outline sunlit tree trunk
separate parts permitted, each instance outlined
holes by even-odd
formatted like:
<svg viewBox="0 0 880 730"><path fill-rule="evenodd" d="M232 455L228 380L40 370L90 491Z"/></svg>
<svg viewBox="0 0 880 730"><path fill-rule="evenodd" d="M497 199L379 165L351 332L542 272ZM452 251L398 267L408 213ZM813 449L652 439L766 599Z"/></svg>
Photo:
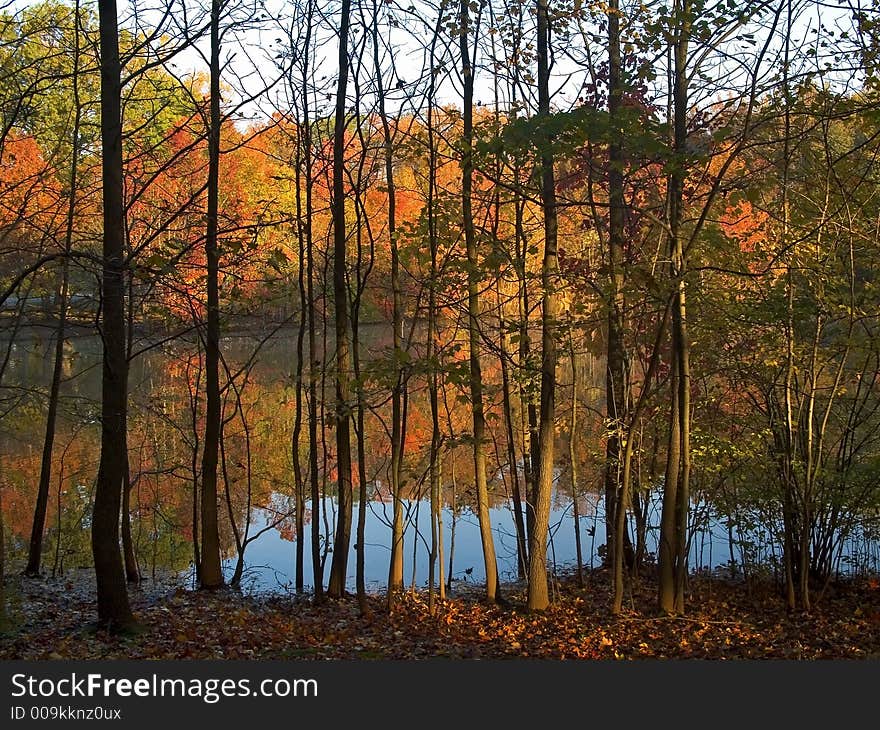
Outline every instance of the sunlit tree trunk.
<svg viewBox="0 0 880 730"><path fill-rule="evenodd" d="M672 361L670 429L661 523L659 606L664 613L684 613L684 591L687 574L687 533L689 505L690 443L690 354L686 310L686 269L682 225L683 216L688 92L687 63L691 21L691 0L683 0L676 8L675 31L673 43L673 144L674 160L668 183L668 203L671 269L674 290L672 312Z"/></svg>
<svg viewBox="0 0 880 730"><path fill-rule="evenodd" d="M479 296L480 280L476 236L472 207L473 163L473 107L474 79L469 36L472 31L468 0L461 0L459 20L460 24L459 38L464 90L463 106L462 171L462 205L463 225L468 265L468 319L470 386L473 431L473 455L478 518L486 576L486 599L492 603L497 599L498 584L497 565L489 511L485 447L486 429L483 398L483 380L481 366L481 330Z"/></svg>
<svg viewBox="0 0 880 730"><path fill-rule="evenodd" d="M560 307L558 289L560 285L557 250L557 219L553 153L551 148L552 138L541 139L541 204L544 220L544 252L542 266L542 340L541 393L539 421L539 461L534 504L535 520L529 548L529 583L527 605L530 610L544 610L549 604L546 558L550 507L554 475L555 401L557 354L555 337ZM549 24L547 0L537 0L538 115L547 119L550 114L549 67Z"/></svg>
<svg viewBox="0 0 880 730"><path fill-rule="evenodd" d="M391 261L393 368L391 394L391 454L390 477L393 504L391 550L387 597L391 609L396 595L403 587L403 548L404 540L401 471L403 446L402 427L402 395L404 378L400 366L402 361L403 317L397 226L396 221L396 187L393 168L393 137L386 109L386 99L379 50L380 46L378 26L379 16L378 4L373 0L372 46L378 109L382 127L384 173L387 192L387 221Z"/></svg>
<svg viewBox="0 0 880 730"><path fill-rule="evenodd" d="M615 563L614 546L619 543L616 532L622 469L621 437L626 419L629 398L627 390L627 362L624 337L625 300L624 295L625 262L624 251L624 212L623 141L620 134L611 134L608 166L609 216L608 247L609 251L609 289L607 301L606 426L605 492L606 560L609 567ZM623 95L619 0L611 0L608 6L609 110L612 126L618 124Z"/></svg>

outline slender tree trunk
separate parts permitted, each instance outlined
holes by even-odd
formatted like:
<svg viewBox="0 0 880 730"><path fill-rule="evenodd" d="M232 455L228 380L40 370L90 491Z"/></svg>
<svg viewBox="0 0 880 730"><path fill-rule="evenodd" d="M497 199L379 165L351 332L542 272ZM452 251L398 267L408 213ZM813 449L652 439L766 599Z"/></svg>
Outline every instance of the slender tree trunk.
<svg viewBox="0 0 880 730"><path fill-rule="evenodd" d="M62 280L58 293L59 303L58 322L55 335L56 340L52 379L50 387L40 475L25 575L38 576L40 572L43 542L50 487L53 450L63 364L67 308L69 268L69 261L65 258L62 262ZM72 231L72 210L75 205L71 202L68 219L68 252L70 238ZM75 197L75 193L71 192L71 200ZM71 179L75 180L75 172Z"/></svg>
<svg viewBox="0 0 880 730"><path fill-rule="evenodd" d="M785 399L785 449L783 475L784 480L783 491L783 560L785 576L785 589L788 611L794 611L797 607L797 598L795 574L795 546L797 542L797 520L795 512L796 493L795 454L795 444L796 430L793 413L794 387L794 282L792 266L789 262L786 273L786 294L787 314L785 334L786 344ZM790 217L789 200L789 178L791 158L791 118L789 80L789 45L791 25L791 9L789 3L787 15L788 31L784 43L783 80L784 107L783 130L782 211L782 238L783 250L788 250Z"/></svg>
<svg viewBox="0 0 880 730"><path fill-rule="evenodd" d="M393 138L386 110L385 91L380 63L378 26L379 14L377 2L373 0L372 40L377 99L382 127L385 186L387 190L387 219L391 258L393 357L394 374L391 391L392 409L391 422L391 460L390 477L393 505L391 551L387 596L390 610L393 606L396 595L403 587L403 549L404 539L401 473L403 441L402 434L402 398L403 374L400 369L402 350L403 330L399 256L396 225L396 187L393 171Z"/></svg>
<svg viewBox="0 0 880 730"><path fill-rule="evenodd" d="M207 320L205 332L205 361L206 395L205 431L202 461L201 498L201 529L202 535L200 588L213 589L223 586L224 582L221 560L217 497L217 474L221 419L221 407L219 373L220 350L219 273L218 229L218 204L220 141L222 121L220 107L220 35L219 31L221 0L212 0L210 31L210 117L208 134L209 156L207 195L207 232L205 240L205 252L207 264Z"/></svg>
<svg viewBox="0 0 880 730"><path fill-rule="evenodd" d="M304 363L304 344L308 312L308 304L305 279L306 267L306 252L307 240L305 230L307 215L303 208L303 184L302 165L305 155L303 150L305 133L304 126L308 124L308 119L297 127L294 167L294 177L296 193L298 268L299 317L296 344L295 385L296 408L291 442L296 514L295 519L296 544L295 549L295 589L297 594L304 594L305 586L304 547L305 533L305 486L300 451L302 431L304 389L303 385ZM306 32L305 44L310 43L310 25ZM307 97L308 91L304 83L302 88L303 100ZM308 106L305 100L302 105ZM312 173L307 171L308 177Z"/></svg>
<svg viewBox="0 0 880 730"><path fill-rule="evenodd" d="M116 0L98 0L101 61L101 117L103 204L102 337L103 341L101 453L94 500L91 539L97 586L98 624L113 631L126 630L135 624L130 607L119 543L119 520L126 459L127 383L127 367L124 310L124 216L121 99L121 70L118 41Z"/></svg>
<svg viewBox="0 0 880 730"><path fill-rule="evenodd" d="M689 503L690 445L690 355L686 311L686 280L687 270L682 231L687 135L688 87L687 68L688 48L691 24L691 0L683 0L676 8L675 33L673 41L674 70L673 75L673 166L668 182L668 202L671 272L674 287L672 313L672 364L673 376L670 381L672 399L670 433L661 523L659 606L664 613L682 613L684 609L684 590L687 574L687 538Z"/></svg>
<svg viewBox="0 0 880 730"><path fill-rule="evenodd" d="M298 285L300 312L296 342L295 389L296 407L291 442L291 446L294 482L295 514L295 589L297 594L303 594L305 585L304 564L304 538L305 489L300 451L302 431L304 389L303 384L303 374L304 340L306 324L306 305L304 254L305 243L302 228L300 164L297 158L296 170L298 251L299 257Z"/></svg>
<svg viewBox="0 0 880 730"><path fill-rule="evenodd" d="M552 138L542 139L541 170L542 176L541 202L544 220L544 253L542 265L542 348L541 393L539 429L539 463L534 504L535 516L534 530L529 547L530 562L527 608L533 611L545 609L549 604L546 558L550 505L553 486L555 425L555 398L557 357L555 337L559 313L559 274L557 250L557 220L553 154L551 148ZM550 116L549 70L549 24L547 0L537 0L538 114L546 118Z"/></svg>
<svg viewBox="0 0 880 730"><path fill-rule="evenodd" d="M670 381L670 394L669 429L660 531L660 538L658 548L658 603L660 611L665 614L673 614L675 610L675 594L676 590L675 561L677 548L676 531L676 515L675 510L679 480L680 462L680 431L678 373L677 362L673 359Z"/></svg>
<svg viewBox="0 0 880 730"><path fill-rule="evenodd" d="M130 458L128 444L128 433L126 433L125 460L125 474L122 495L121 532L123 556L127 582L137 584L140 580L140 576L137 558L132 538L131 523L131 493L132 487ZM126 315L127 319L126 338L126 358L129 369L134 357L134 326L135 304L134 281L132 274L129 270L126 283L128 292ZM131 255L129 234L126 226L126 255Z"/></svg>
<svg viewBox="0 0 880 730"><path fill-rule="evenodd" d="M336 349L336 406L335 421L336 427L338 515L328 591L328 596L341 599L345 592L352 514L352 482L350 428L350 353L348 311L348 291L346 278L347 244L345 211L344 167L345 163L346 95L349 68L348 55L348 40L352 0L342 0L339 36L338 76L333 144L333 189L332 204L334 249L333 272Z"/></svg>
<svg viewBox="0 0 880 730"><path fill-rule="evenodd" d="M688 50L691 22L691 0L682 0L679 33L674 51L675 64L674 117L675 151L680 160L674 169L671 188L673 193L670 227L675 248L673 260L677 290L672 320L674 332L673 345L677 353L680 431L680 473L676 501L676 526L675 609L677 613L684 613L684 591L687 574L687 547L689 503L690 445L690 346L687 327L686 294L687 263L683 246L683 234L681 230L684 200L684 156L687 143L688 84L687 67Z"/></svg>
<svg viewBox="0 0 880 730"><path fill-rule="evenodd" d="M79 91L80 65L80 0L76 0L74 7L74 34L73 67L71 77L74 113L71 135L72 144L67 212L66 216L64 257L62 261L61 282L58 292L58 314L53 371L50 387L40 475L25 575L39 576L42 553L42 546L51 480L52 458L63 364L69 288L69 255L72 248L78 186L78 168L80 149L79 143L82 114Z"/></svg>
<svg viewBox="0 0 880 730"><path fill-rule="evenodd" d="M622 474L621 443L623 425L626 421L629 397L627 391L627 362L624 337L625 317L624 280L625 267L624 246L625 235L624 222L625 205L623 167L623 141L619 135L612 135L609 150L608 184L609 188L609 282L607 331L606 408L607 433L605 471L606 560L608 565L614 565L614 546L619 543L616 536L618 498ZM620 25L620 13L619 0L610 0L608 8L609 97L609 112L613 125L618 123L623 95L623 84L621 72Z"/></svg>
<svg viewBox="0 0 880 730"><path fill-rule="evenodd" d="M404 539L401 473L403 443L402 432L402 402L403 374L400 370L403 331L399 256L396 225L396 186L393 173L393 138L386 110L385 91L380 63L379 50L378 23L379 16L378 7L374 0L373 5L374 16L372 28L373 52L377 97L383 134L383 146L385 185L387 192L387 218L391 257L392 312L394 378L391 390L392 410L391 421L391 462L390 477L393 506L391 550L387 598L391 609L396 595L403 587L403 543Z"/></svg>
<svg viewBox="0 0 880 730"><path fill-rule="evenodd" d="M579 370L577 364L577 355L574 341L573 324L569 317L569 340L572 375L572 398L569 437L569 459L570 463L574 532L576 552L576 564L578 585L582 587L584 583L583 574L583 561L580 531L580 518L578 502L578 458L576 446L576 437L578 424L577 417L577 409L579 394Z"/></svg>
<svg viewBox="0 0 880 730"><path fill-rule="evenodd" d="M673 325L678 329L679 405L680 433L680 459L681 469L677 495L676 512L676 561L675 584L676 590L675 609L681 615L685 610L684 591L687 579L688 553L688 519L690 499L689 490L689 480L691 460L690 449L690 350L687 327L685 292L685 285L682 277L673 318Z"/></svg>
<svg viewBox="0 0 880 730"><path fill-rule="evenodd" d="M440 367L437 343L437 305L439 240L435 207L438 163L434 128L435 76L432 72L430 79L427 100L428 180L426 207L427 224L430 254L430 277L428 295L428 312L426 356L429 370L429 396L431 416L431 436L429 474L431 492L432 540L429 573L429 610L434 613L434 592L435 562L439 565L439 600L444 601L446 597L446 587L444 579L443 550L441 432L439 418L439 382L438 371ZM434 68L437 42L439 37L444 13L441 6L430 47L431 68Z"/></svg>
<svg viewBox="0 0 880 730"><path fill-rule="evenodd" d="M524 516L522 495L520 487L519 470L516 453L516 440L514 430L511 403L511 394L505 328L505 322L502 309L500 325L500 358L502 378L502 404L507 432L507 448L512 478L512 490L514 521L517 543L517 563L518 577L523 580L528 573L526 540L527 536ZM499 301L499 307L503 306Z"/></svg>
<svg viewBox="0 0 880 730"><path fill-rule="evenodd" d="M366 449L365 444L365 401L361 386L359 386L357 410L357 449L359 482L358 491L359 498L356 537L356 586L359 609L362 616L367 616L369 612L367 600L365 576L365 541L367 497ZM359 362L356 330L354 336L355 363ZM360 384L360 368L358 363L355 368L356 376Z"/></svg>
<svg viewBox="0 0 880 730"><path fill-rule="evenodd" d="M468 316L470 387L473 428L473 455L478 518L486 577L486 599L490 602L496 602L498 587L497 564L489 512L485 446L485 422L483 398L483 381L480 358L481 354L481 335L479 293L480 281L479 277L476 235L472 209L473 159L473 103L474 81L469 36L471 32L470 10L468 0L460 0L460 50L464 85L462 159L462 204L463 224L468 264Z"/></svg>
<svg viewBox="0 0 880 730"><path fill-rule="evenodd" d="M131 497L132 485L129 462L126 458L124 482L122 496L122 512L121 531L124 563L127 582L132 583L138 583L141 579L137 558L132 537L131 524Z"/></svg>
<svg viewBox="0 0 880 730"><path fill-rule="evenodd" d="M318 396L317 387L323 356L318 357L316 319L315 314L316 304L314 288L315 273L314 258L314 246L311 221L313 184L313 166L310 110L308 92L312 26L314 2L308 1L306 35L304 43L304 54L302 84L303 94L303 116L302 127L306 178L305 183L306 213L304 223L307 275L307 297L309 354L308 417L310 497L312 517L310 530L314 592L315 601L320 602L323 595L323 562L321 554L321 529L320 522L321 500L318 451Z"/></svg>
<svg viewBox="0 0 880 730"><path fill-rule="evenodd" d="M451 462L451 487L450 504L451 516L450 545L447 576L447 590L451 590L452 586L453 576L454 559L456 528L457 522L456 503L457 487L455 461L455 450L454 447L450 450Z"/></svg>
<svg viewBox="0 0 880 730"><path fill-rule="evenodd" d="M202 364L201 342L197 340L198 371L195 383L190 385L189 378L189 366L187 370L187 382L190 389L190 416L192 428L193 441L190 464L192 479L191 523L194 566L196 585L200 584L201 565L200 536L199 528L200 520L200 503L198 454L200 441L198 426L198 402L201 384Z"/></svg>

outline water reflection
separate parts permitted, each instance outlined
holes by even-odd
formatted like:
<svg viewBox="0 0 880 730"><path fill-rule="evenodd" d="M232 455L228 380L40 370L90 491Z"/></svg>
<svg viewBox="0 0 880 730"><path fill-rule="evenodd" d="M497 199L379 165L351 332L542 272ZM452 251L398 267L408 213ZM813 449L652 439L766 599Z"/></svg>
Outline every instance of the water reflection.
<svg viewBox="0 0 880 730"><path fill-rule="evenodd" d="M236 387L224 389L224 458L221 488L222 538L230 576L237 556L230 518L250 539L245 552L244 586L259 591L286 589L294 584L293 456L291 445L296 405L294 332L281 331L268 338L259 332L223 339L223 352L230 373L236 373ZM193 561L193 503L199 476L204 404L203 360L198 341L191 334L167 341L144 339L134 341L130 378L129 454L132 479L132 533L140 568L147 575L162 570L186 571ZM54 572L91 563L88 529L99 448L100 340L90 333L71 336L66 344L64 374L43 565ZM4 518L13 560L23 556L33 514L53 349L44 329L21 332L13 345L0 340L0 351L10 353L0 388L0 482ZM471 417L464 386L448 384L442 392L445 447L442 457L443 571L448 579L451 551L453 585L483 582L484 570L477 520L469 505L474 503L472 460L467 440ZM365 387L370 407L365 420L365 471L370 498L366 527L366 584L379 591L388 580L391 504L387 489L390 460L387 384L379 367ZM430 519L425 476L431 428L425 378L410 381L404 480L407 488L404 558L404 583L425 586L428 576ZM763 527L764 515L732 524L704 502L696 511L690 550L690 568L778 564L777 542ZM491 514L500 579L516 580L516 544L511 502L513 472L507 462L506 431L498 388L499 374L490 361L483 366L486 380ZM602 501L595 492L601 481L601 457L596 454L599 422L578 431L578 510L584 565L599 567L605 538ZM315 405L319 420L319 486L325 497L316 510L306 501L304 553L305 584L312 584L310 526L316 518L326 550L335 515L334 450L332 424L333 381L322 371L318 391L328 395ZM571 477L564 419L567 390L561 386L559 404L561 429L556 489L553 500L548 558L557 571L573 567L576 554ZM876 542L854 537L841 548L840 567L846 571L848 555L876 569L880 556ZM390 349L387 328L364 328L363 359L381 364ZM659 490L649 496L646 543L648 558L655 553L659 529ZM600 413L601 374L593 372L582 390ZM522 453L524 414L516 401L511 414L520 458ZM307 470L307 430L305 422L299 448L301 462ZM349 588L354 589L355 551L353 538L349 566Z"/></svg>

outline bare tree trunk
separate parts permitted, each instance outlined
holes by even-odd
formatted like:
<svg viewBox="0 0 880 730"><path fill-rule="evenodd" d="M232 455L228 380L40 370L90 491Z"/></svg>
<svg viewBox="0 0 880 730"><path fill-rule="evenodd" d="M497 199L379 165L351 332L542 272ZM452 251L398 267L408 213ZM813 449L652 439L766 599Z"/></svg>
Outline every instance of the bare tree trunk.
<svg viewBox="0 0 880 730"><path fill-rule="evenodd" d="M58 322L56 330L55 355L47 409L46 425L41 464L41 469L25 574L31 576L39 576L42 553L42 547L51 481L52 458L63 364L69 288L69 256L72 247L78 185L78 167L80 151L79 143L82 114L79 91L80 65L80 0L76 0L74 7L74 36L73 65L71 77L74 113L71 135L72 144L67 212L66 216L64 257L62 261L62 279L58 294Z"/></svg>
<svg viewBox="0 0 880 730"><path fill-rule="evenodd" d="M221 413L219 374L220 348L219 275L218 225L219 164L221 127L222 121L220 107L220 35L219 26L222 0L212 0L211 10L210 85L210 115L208 135L209 159L207 194L207 231L205 241L205 252L207 264L207 320L205 334L206 410L201 482L201 521L202 535L200 588L215 589L225 584L221 563L217 497L217 476Z"/></svg>
<svg viewBox="0 0 880 730"><path fill-rule="evenodd" d="M468 0L460 0L460 49L464 87L462 157L462 214L468 264L468 329L470 352L469 356L471 405L473 426L473 455L478 518L486 577L486 599L490 602L496 602L498 587L497 565L489 511L485 448L485 422L483 398L483 381L480 358L481 352L481 334L479 296L479 278L476 236L472 208L473 159L473 101L474 81L468 36L471 32L470 10Z"/></svg>
<svg viewBox="0 0 880 730"><path fill-rule="evenodd" d="M190 464L192 479L191 521L192 535L193 559L196 585L200 584L201 565L200 536L199 528L200 520L200 498L199 485L200 479L198 461L198 456L200 440L198 426L198 402L201 384L202 366L202 354L200 341L197 340L198 371L194 386L190 386L189 368L187 368L187 383L190 390L190 415L193 439Z"/></svg>
<svg viewBox="0 0 880 730"><path fill-rule="evenodd" d="M295 388L296 407L291 441L296 513L295 520L296 545L295 550L295 589L297 594L303 594L305 587L304 546L305 534L305 487L300 452L300 443L302 431L304 389L303 384L303 373L304 343L309 303L307 299L305 278L306 268L306 248L308 244L305 228L307 216L303 208L302 194L303 190L302 171L304 139L306 135L304 128L308 123L307 119L299 124L297 130L294 174L296 197L298 263L298 288L300 308L296 343ZM310 23L306 30L305 48L310 41ZM303 82L302 92L305 106L308 90ZM307 170L307 176L311 177L311 171Z"/></svg>
<svg viewBox="0 0 880 730"><path fill-rule="evenodd" d="M69 269L69 261L65 258L62 262L62 280L59 290L59 317L55 335L55 356L50 387L39 483L29 546L28 560L24 573L29 576L38 576L40 572L44 532L49 496L52 466L52 459L64 355L64 349L67 309ZM75 193L71 191L71 200L68 215L67 252L69 250L73 221L72 221ZM78 154L74 150L74 160ZM77 118L80 110L77 105ZM72 176L75 185L75 172Z"/></svg>
<svg viewBox="0 0 880 730"><path fill-rule="evenodd" d="M450 533L450 546L447 576L447 590L451 590L452 586L454 561L455 542L457 518L456 509L456 502L457 486L455 462L455 450L454 447L450 450L451 462L451 493L450 506L452 517L452 521Z"/></svg>
<svg viewBox="0 0 880 730"><path fill-rule="evenodd" d="M622 472L621 455L622 430L626 421L629 398L627 391L627 362L624 339L625 315L624 282L625 265L624 248L624 209L623 144L618 135L612 135L609 150L608 184L609 188L609 278L610 290L608 294L606 396L607 439L606 444L605 481L606 560L608 565L615 565L614 546L620 543L616 535L620 488ZM623 96L623 84L621 72L620 23L619 0L610 0L608 8L609 97L609 112L614 126L620 113Z"/></svg>
<svg viewBox="0 0 880 730"><path fill-rule="evenodd" d="M677 362L673 361L671 368L670 383L670 393L669 430L661 516L660 537L658 548L658 567L659 571L658 600L659 610L665 614L673 614L675 610L676 579L675 572L675 561L677 549L676 530L676 508L680 466L680 430L678 374Z"/></svg>
<svg viewBox="0 0 880 730"><path fill-rule="evenodd" d="M529 548L530 561L527 608L533 611L545 609L549 604L546 557L551 495L553 487L555 424L555 398L557 357L555 337L559 313L559 274L557 250L557 219L553 153L551 147L553 139L541 139L543 147L541 157L542 179L541 200L544 219L544 253L542 265L542 348L541 393L539 429L539 461L534 504L535 520ZM550 113L549 72L549 24L547 0L537 0L538 113L546 118Z"/></svg>
<svg viewBox="0 0 880 730"><path fill-rule="evenodd" d="M401 470L403 445L402 426L402 404L403 374L400 368L403 333L403 315L396 219L396 187L393 171L393 138L386 110L385 90L380 63L378 26L379 14L377 2L373 0L372 44L377 98L383 134L383 146L385 185L387 192L387 220L391 259L392 313L394 378L391 390L392 410L391 421L391 462L390 477L393 506L391 549L387 595L390 610L398 593L403 587L403 544L404 539Z"/></svg>
<svg viewBox="0 0 880 730"><path fill-rule="evenodd" d="M127 376L124 301L124 217L121 97L121 73L115 0L99 0L99 15L101 66L101 118L103 197L102 333L103 343L101 452L94 500L91 538L97 585L98 624L113 631L129 630L135 623L130 607L119 545L119 518L126 460Z"/></svg>
<svg viewBox="0 0 880 730"><path fill-rule="evenodd" d="M505 323L502 310L500 325L500 358L502 378L502 404L507 432L507 444L508 458L512 479L512 490L514 521L517 543L517 568L518 576L521 580L526 577L528 572L527 549L527 536L523 509L523 505L516 451L516 441L513 424L508 356L506 344ZM499 301L499 308L504 306Z"/></svg>
<svg viewBox="0 0 880 730"><path fill-rule="evenodd" d="M790 612L797 608L797 595L795 585L795 545L797 541L797 519L795 513L796 477L794 468L795 456L795 426L793 414L794 366L794 286L792 266L789 262L786 273L786 290L787 312L785 336L786 340L785 398L785 462L783 470L783 531L783 558L787 607ZM789 79L789 44L791 25L791 10L789 5L787 15L788 31L784 43L783 80L784 107L782 193L782 240L784 251L788 247L790 217L789 200L789 177L791 158L791 119Z"/></svg>
<svg viewBox="0 0 880 730"><path fill-rule="evenodd" d="M577 422L577 409L579 393L579 370L577 364L577 355L574 341L573 324L569 317L569 340L572 375L572 398L569 437L569 453L574 530L576 553L577 584L582 587L584 583L583 574L583 561L580 531L580 518L578 502L578 458L576 446Z"/></svg>
<svg viewBox="0 0 880 730"><path fill-rule="evenodd" d="M437 178L437 155L434 126L435 76L432 72L427 95L428 181L426 210L430 257L430 276L428 296L428 316L426 357L429 371L429 396L431 416L431 436L429 473L432 522L432 539L429 572L429 611L433 614L435 607L434 599L435 563L439 565L439 600L444 601L446 597L446 587L444 579L443 550L441 432L439 420L439 405L438 350L436 341L437 315L438 264L439 242L435 206ZM431 68L434 68L436 49L444 14L441 6L430 47Z"/></svg>
<svg viewBox="0 0 880 730"><path fill-rule="evenodd" d="M306 212L304 224L307 276L308 339L309 347L308 420L310 496L312 516L311 523L311 543L314 598L319 602L323 595L323 562L321 554L320 510L321 512L318 448L318 402L317 385L322 362L317 355L316 303L314 288L315 271L314 260L314 247L311 220L313 185L313 164L310 110L308 92L312 26L315 3L309 0L307 7L306 36L305 35L302 84L303 94L303 116L302 125L306 180L305 184Z"/></svg>
<svg viewBox="0 0 880 730"><path fill-rule="evenodd" d="M328 591L328 596L341 599L345 591L352 516L352 482L350 428L350 385L349 380L350 356L348 304L348 291L346 279L347 245L345 214L344 168L345 162L346 94L349 69L348 40L352 0L342 0L339 36L338 77L333 145L333 194L332 199L334 254L333 278L335 306L336 364L336 405L335 422L336 426L338 515Z"/></svg>
<svg viewBox="0 0 880 730"><path fill-rule="evenodd" d="M296 342L295 391L296 406L291 441L292 460L294 481L295 515L295 588L297 595L304 592L304 535L305 489L300 452L300 444L302 432L303 408L303 374L304 340L306 324L307 308L304 274L305 242L302 227L301 178L300 174L299 135L298 131L297 146L297 158L295 172L296 179L297 233L299 258L298 284L300 312Z"/></svg>

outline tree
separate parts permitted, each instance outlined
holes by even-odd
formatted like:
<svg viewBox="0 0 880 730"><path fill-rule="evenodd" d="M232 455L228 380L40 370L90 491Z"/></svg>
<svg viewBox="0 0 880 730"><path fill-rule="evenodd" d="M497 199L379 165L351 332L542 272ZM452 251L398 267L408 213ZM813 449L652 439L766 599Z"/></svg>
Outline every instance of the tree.
<svg viewBox="0 0 880 730"><path fill-rule="evenodd" d="M116 0L98 0L101 59L101 128L103 187L103 216L102 329L103 349L100 465L96 484L92 523L92 548L96 574L99 624L113 631L130 630L135 623L129 602L123 565L119 549L119 518L127 458L126 450L127 378L128 367L125 350L124 291L124 215L120 63Z"/></svg>
<svg viewBox="0 0 880 730"><path fill-rule="evenodd" d="M486 597L489 602L496 601L498 590L497 563L489 513L485 450L486 432L483 397L483 379L481 369L481 333L479 295L479 278L480 272L477 255L477 244L472 202L474 133L473 128L474 72L469 37L471 33L470 2L461 0L459 12L459 41L464 92L463 97L463 119L461 165L462 173L461 193L462 207L462 222L468 266L467 289L468 338L469 344L469 383L473 426L472 443L478 519L486 574Z"/></svg>
<svg viewBox="0 0 880 730"><path fill-rule="evenodd" d="M349 377L350 361L348 290L346 278L347 256L347 230L345 216L345 159L346 123L346 95L349 69L348 40L351 15L351 0L343 0L341 7L338 60L338 77L334 123L332 211L333 215L333 286L335 306L336 365L335 384L336 389L335 414L337 461L337 493L339 509L328 593L329 597L338 598L344 596L347 573L347 565L352 519L352 478L350 434L351 398Z"/></svg>
<svg viewBox="0 0 880 730"><path fill-rule="evenodd" d="M63 363L69 290L70 256L73 244L77 207L80 142L83 113L83 106L80 99L81 57L80 6L77 0L73 12L73 32L74 42L71 75L73 118L70 130L71 146L70 169L68 183L68 201L64 237L61 280L58 289L58 320L55 337L55 348L53 370L50 386L40 475L25 574L32 576L39 575L52 469L52 463Z"/></svg>
<svg viewBox="0 0 880 730"><path fill-rule="evenodd" d="M201 493L201 563L199 575L201 588L215 589L225 584L221 561L218 515L217 470L221 433L221 406L219 372L220 354L219 264L218 237L218 204L221 126L222 122L220 103L220 20L223 4L220 0L211 0L210 54L210 114L208 130L207 230L205 238L205 253L207 268L207 319L204 338L205 350L206 409L202 464Z"/></svg>
<svg viewBox="0 0 880 730"><path fill-rule="evenodd" d="M548 138L541 139L541 204L544 220L544 251L541 272L542 300L542 338L541 393L539 428L539 461L537 471L535 503L535 525L529 548L529 584L527 605L530 610L544 610L549 604L546 570L546 559L550 506L554 472L556 368L557 364L556 333L560 308L560 286L557 241L558 223L552 139L548 134ZM550 115L549 77L550 73L549 38L550 29L547 0L537 0L538 116L545 119Z"/></svg>

